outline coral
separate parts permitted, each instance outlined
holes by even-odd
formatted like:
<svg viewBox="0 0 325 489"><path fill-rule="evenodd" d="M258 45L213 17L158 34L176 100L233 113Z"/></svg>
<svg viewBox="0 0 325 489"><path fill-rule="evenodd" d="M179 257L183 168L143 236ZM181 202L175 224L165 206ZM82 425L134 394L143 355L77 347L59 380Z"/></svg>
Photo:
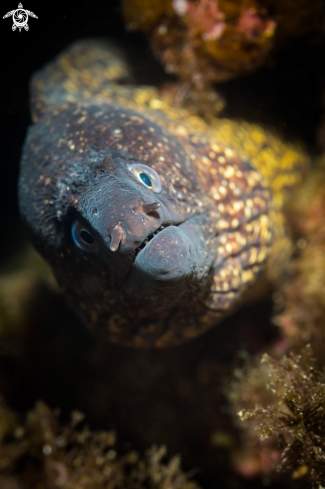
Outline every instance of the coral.
<svg viewBox="0 0 325 489"><path fill-rule="evenodd" d="M314 368L316 361L313 357L310 347L306 347L300 355L285 356L280 360L273 359L265 353L261 361L267 366L266 370L268 377L267 389L274 395L274 401L267 406L256 405L254 409L243 409L238 413L242 421L253 420L255 426L261 439L277 436L281 453L280 459L277 465L277 470L287 472L294 479L302 479L305 488L310 487L320 487L325 485L325 418L324 404L325 400L325 373Z"/></svg>
<svg viewBox="0 0 325 489"><path fill-rule="evenodd" d="M1 398L0 403L0 487L8 489L53 489L57 488L66 489L143 488L141 487L167 489L175 488L182 489L195 489L199 487L193 482L189 481L187 476L180 470L180 459L176 456L166 462L166 448L154 446L146 452L144 458L140 458L138 452L132 451L118 458L115 448L115 436L113 432L105 431L92 431L82 423L83 415L78 412L73 412L70 423L65 426L60 424L58 411L52 411L44 402L38 402L33 410L27 413L24 419L10 411Z"/></svg>
<svg viewBox="0 0 325 489"><path fill-rule="evenodd" d="M322 23L318 21L325 16L325 7L321 0L307 3L303 0L270 0L266 2L261 0L170 0L166 2L159 0L124 0L122 4L123 13L128 28L132 30L143 30L147 35L154 53L164 66L167 72L176 74L181 79L181 87L177 93L177 99L190 106L196 103L198 110L205 114L223 108L220 98L210 101L214 94L210 87L212 82L220 82L253 72L265 64L274 50L289 38L321 29Z"/></svg>

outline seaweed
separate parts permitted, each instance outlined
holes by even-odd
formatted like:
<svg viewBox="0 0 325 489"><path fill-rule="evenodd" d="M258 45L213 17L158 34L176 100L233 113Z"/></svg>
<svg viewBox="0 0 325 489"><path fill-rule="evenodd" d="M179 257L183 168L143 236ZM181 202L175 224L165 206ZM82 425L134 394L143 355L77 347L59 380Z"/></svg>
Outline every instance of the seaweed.
<svg viewBox="0 0 325 489"><path fill-rule="evenodd" d="M264 354L261 361L266 367L265 371L268 377L266 388L273 396L273 401L268 406L257 404L252 409L241 409L238 414L242 421L250 420L252 423L250 428L257 429L259 437L263 440L271 438L271 442L280 452L280 457L274 468L279 472L285 472L293 479L302 479L305 487L317 488L325 485L325 372L316 368L316 361L310 346L306 346L300 355L291 354L278 360L271 358L268 354ZM277 443L274 442L277 436Z"/></svg>
<svg viewBox="0 0 325 489"><path fill-rule="evenodd" d="M50 409L44 402L38 401L33 409L23 416L16 414L9 409L1 397L0 402L0 487L4 489L104 489L124 488L173 489L195 489L199 487L180 469L180 456L174 456L168 460L165 446L153 446L147 450L142 458L137 451L131 451L121 456L117 455L115 435L113 431L92 431L84 422L84 415L77 411L72 413L70 422L65 425L60 423L59 411Z"/></svg>

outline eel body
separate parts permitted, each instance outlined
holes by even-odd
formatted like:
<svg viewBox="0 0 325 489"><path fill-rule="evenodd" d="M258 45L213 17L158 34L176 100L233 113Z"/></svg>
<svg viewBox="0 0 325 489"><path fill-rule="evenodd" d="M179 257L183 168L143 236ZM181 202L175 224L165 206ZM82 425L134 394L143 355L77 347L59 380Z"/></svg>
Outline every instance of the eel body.
<svg viewBox="0 0 325 489"><path fill-rule="evenodd" d="M89 40L76 43L34 76L31 85L31 106L34 124L29 130L22 155L19 182L19 197L21 214L35 246L51 265L68 303L86 324L114 342L135 347L164 347L182 343L199 335L215 325L238 304L244 292L251 288L268 264L272 273L288 249L282 210L287 190L299 181L302 169L308 164L308 157L301 149L282 143L279 138L255 125L223 119L214 120L209 124L181 109L176 109L152 87L131 86L118 81L128 77L128 69L122 55L103 40Z"/></svg>

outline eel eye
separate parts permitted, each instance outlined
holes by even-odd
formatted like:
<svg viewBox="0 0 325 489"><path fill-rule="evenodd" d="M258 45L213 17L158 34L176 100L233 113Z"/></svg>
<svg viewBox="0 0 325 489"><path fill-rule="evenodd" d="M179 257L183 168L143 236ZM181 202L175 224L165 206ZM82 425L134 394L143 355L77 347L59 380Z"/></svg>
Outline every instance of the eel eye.
<svg viewBox="0 0 325 489"><path fill-rule="evenodd" d="M83 251L91 253L95 253L99 251L99 246L87 228L80 222L76 220L72 223L71 232L74 243Z"/></svg>
<svg viewBox="0 0 325 489"><path fill-rule="evenodd" d="M136 163L128 165L128 169L134 174L141 183L151 190L156 193L160 193L162 189L160 178L156 171L152 168L146 165L139 163Z"/></svg>

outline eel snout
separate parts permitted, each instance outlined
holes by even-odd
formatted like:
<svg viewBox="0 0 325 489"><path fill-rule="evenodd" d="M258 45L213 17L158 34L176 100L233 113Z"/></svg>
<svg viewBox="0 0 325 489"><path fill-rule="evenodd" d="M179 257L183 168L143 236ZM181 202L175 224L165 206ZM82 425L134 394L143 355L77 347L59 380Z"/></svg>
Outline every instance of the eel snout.
<svg viewBox="0 0 325 489"><path fill-rule="evenodd" d="M114 202L114 208L110 207L110 212L102 213L104 216L100 225L100 232L107 237L105 239L111 252L124 255L137 252L158 232L163 229L162 225L164 218L160 209L161 205L159 201L139 204L131 201L127 203Z"/></svg>

